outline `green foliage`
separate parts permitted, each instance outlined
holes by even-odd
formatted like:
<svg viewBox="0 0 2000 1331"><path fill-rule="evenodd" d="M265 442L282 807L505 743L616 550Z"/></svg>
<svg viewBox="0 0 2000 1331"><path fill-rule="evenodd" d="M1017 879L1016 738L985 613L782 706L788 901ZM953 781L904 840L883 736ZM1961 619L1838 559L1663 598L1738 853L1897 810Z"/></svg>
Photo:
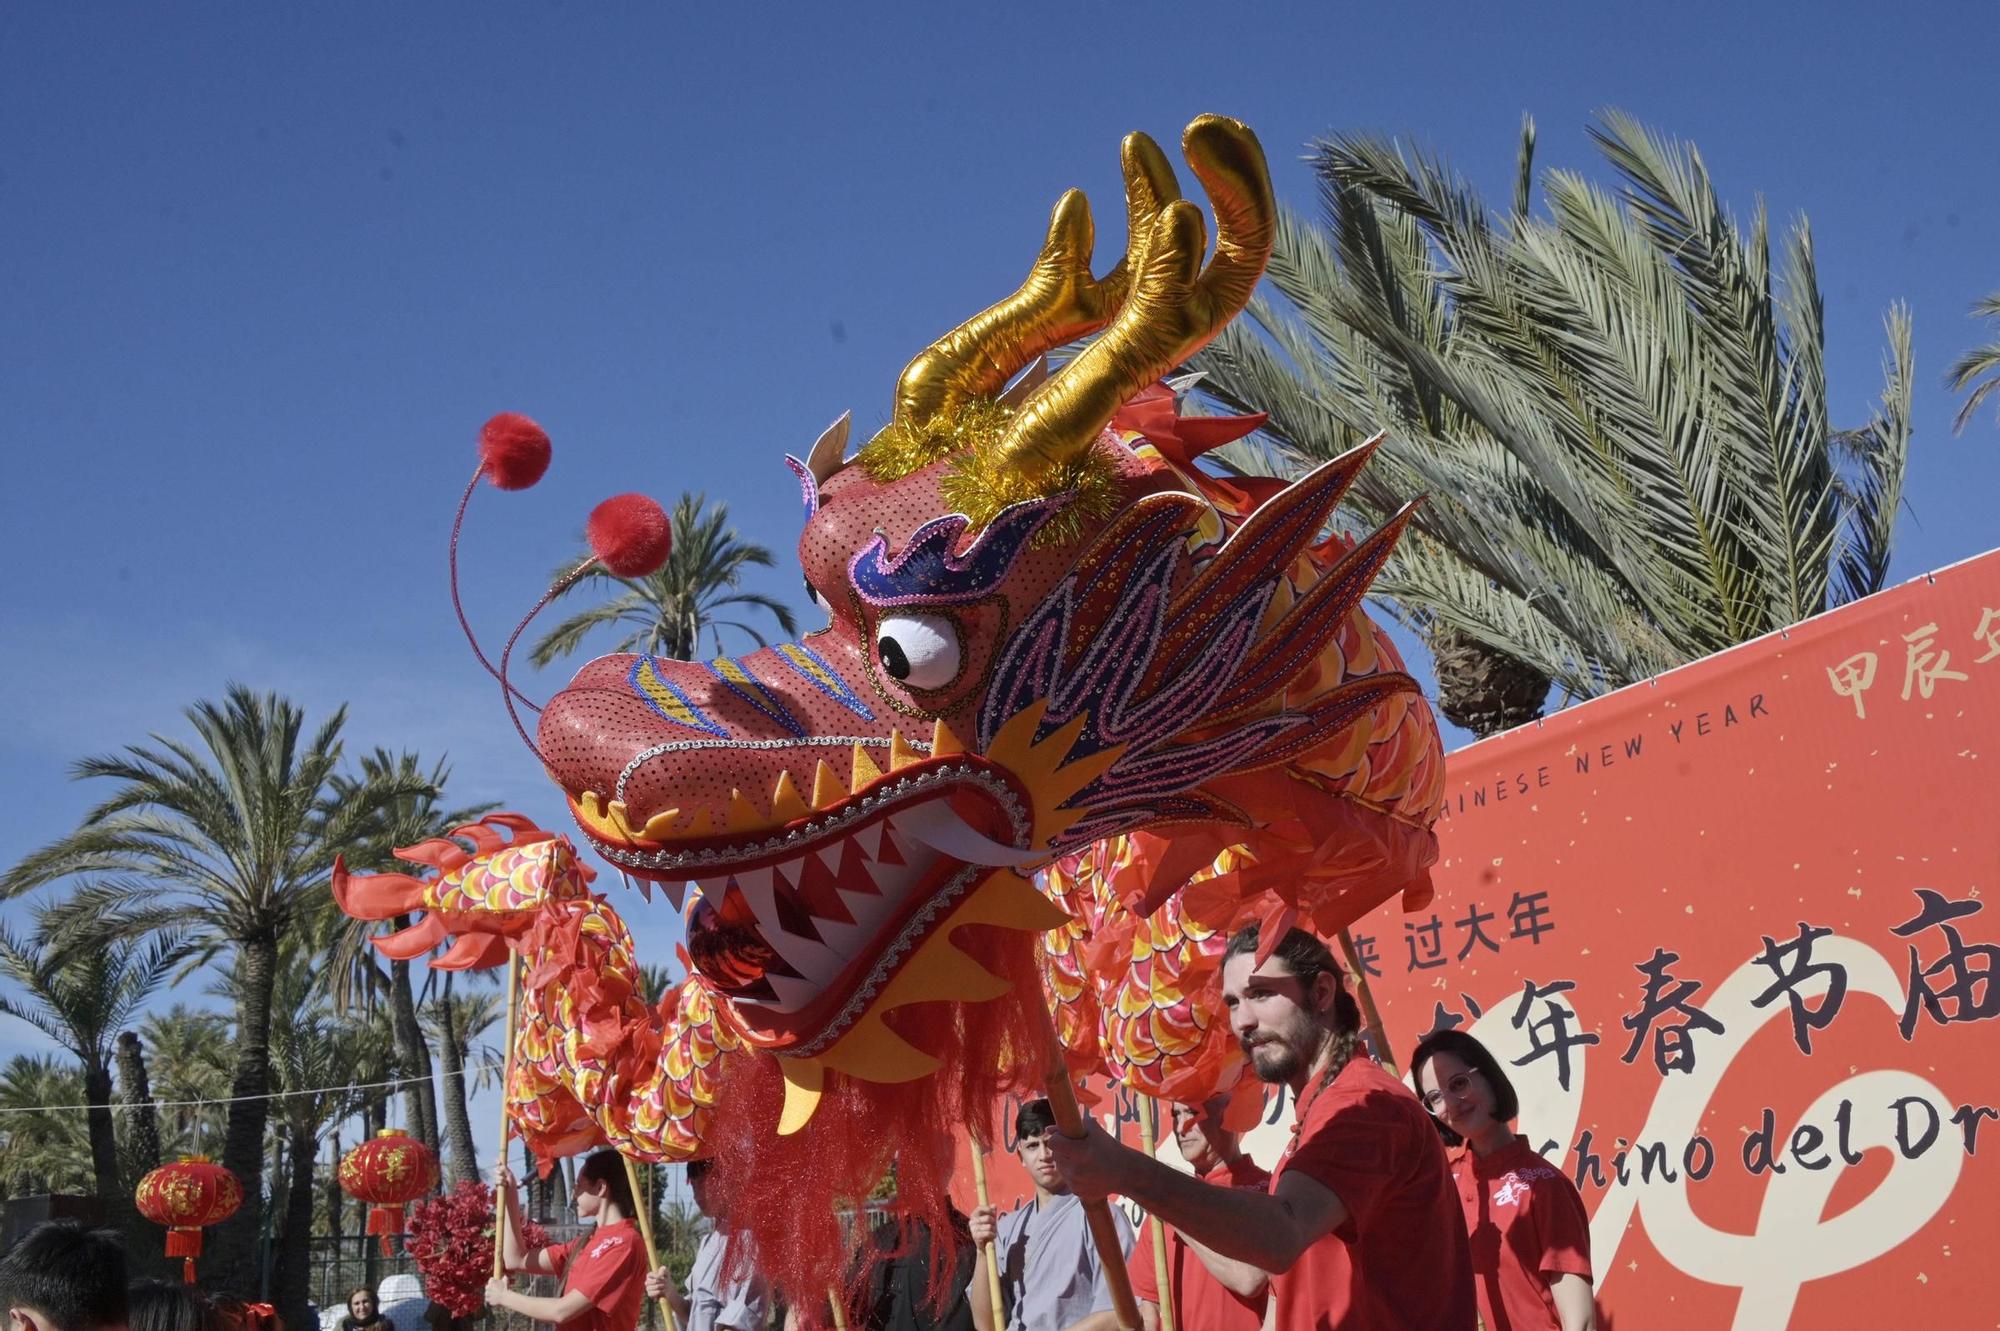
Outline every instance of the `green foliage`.
<svg viewBox="0 0 2000 1331"><path fill-rule="evenodd" d="M1948 385L1953 391L1969 392L1954 420L1954 432L1962 433L1985 400L2000 390L2000 340L1973 349L1954 363L1948 374ZM1976 302L1971 311L1974 316L2000 319L2000 292L1995 292Z"/></svg>
<svg viewBox="0 0 2000 1331"><path fill-rule="evenodd" d="M1526 125L1512 213L1498 215L1444 163L1371 136L1340 136L1315 145L1325 225L1283 215L1268 275L1279 299L1261 298L1193 362L1210 397L1234 409L1269 411L1268 451L1238 450L1233 460L1249 469L1310 467L1386 431L1381 450L1358 484L1345 521L1375 525L1419 493L1430 497L1375 591L1420 630L1452 633L1521 661L1582 697L1633 682L1877 590L1885 578L1910 434L1910 321L1900 306L1890 311L1882 405L1859 429L1837 431L1829 422L1821 306L1811 235L1802 218L1773 248L1761 206L1745 228L1724 210L1698 152L1611 112L1590 133L1617 177L1608 188L1567 170L1541 174L1546 216L1531 215L1533 126Z"/></svg>
<svg viewBox="0 0 2000 1331"><path fill-rule="evenodd" d="M145 1052L150 1088L158 1105L163 1158L170 1159L189 1154L220 1155L225 1114L223 1102L228 1098L234 1057L229 1020L225 1014L176 1004L164 1012L147 1013L137 1032Z"/></svg>
<svg viewBox="0 0 2000 1331"><path fill-rule="evenodd" d="M35 932L25 937L0 924L0 974L20 989L20 995L0 994L0 1012L27 1022L75 1057L85 1070L109 1069L116 1037L184 955L185 946L181 934L170 929L143 941L120 936L113 921L104 938L77 937L64 931L46 907L37 912Z"/></svg>
<svg viewBox="0 0 2000 1331"><path fill-rule="evenodd" d="M280 967L279 944L333 912L328 883L333 860L367 832L389 800L430 789L428 781L400 775L346 791L335 786L344 707L308 735L303 710L282 697L231 684L222 702L200 700L185 711L196 742L158 734L111 755L83 759L72 769L77 777L105 780L114 788L69 834L31 854L0 878L0 896L13 897L63 880L76 880L65 898L47 908L46 921L91 936L180 932L196 962L224 960L236 1000L230 1093L220 1159L245 1185L246 1205L215 1231L213 1262L227 1289L248 1294L257 1288L255 1252L263 1222L266 1129L271 1120L273 991Z"/></svg>
<svg viewBox="0 0 2000 1331"><path fill-rule="evenodd" d="M76 830L27 857L0 879L0 896L11 897L69 877L84 880L49 916L60 923L92 923L113 918L127 935L179 928L200 960L211 961L243 942L272 943L331 910L328 877L334 857L363 839L392 800L432 789L429 779L398 772L377 783L336 785L345 708L338 709L307 739L303 711L282 697L231 685L223 702L199 701L185 711L200 745L155 733L151 743L76 762L73 776L112 782L116 790L86 814Z"/></svg>
<svg viewBox="0 0 2000 1331"><path fill-rule="evenodd" d="M44 1055L17 1055L0 1068L0 1195L14 1197L45 1193L90 1194L94 1189L92 1155L84 1116L77 1111L41 1112L43 1106L75 1106L85 1102L80 1070L66 1059Z"/></svg>

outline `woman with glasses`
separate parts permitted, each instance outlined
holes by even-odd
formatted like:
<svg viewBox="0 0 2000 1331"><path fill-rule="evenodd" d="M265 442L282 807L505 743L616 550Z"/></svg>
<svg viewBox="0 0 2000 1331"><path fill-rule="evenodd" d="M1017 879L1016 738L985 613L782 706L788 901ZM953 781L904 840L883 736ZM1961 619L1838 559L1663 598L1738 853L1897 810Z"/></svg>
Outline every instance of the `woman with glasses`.
<svg viewBox="0 0 2000 1331"><path fill-rule="evenodd" d="M1464 1208L1480 1315L1486 1331L1595 1331L1588 1217L1576 1186L1515 1133L1511 1125L1519 1112L1518 1096L1498 1061L1476 1038L1458 1030L1432 1033L1417 1046L1410 1063L1413 1080L1427 1109L1459 1144L1450 1154L1450 1167Z"/></svg>

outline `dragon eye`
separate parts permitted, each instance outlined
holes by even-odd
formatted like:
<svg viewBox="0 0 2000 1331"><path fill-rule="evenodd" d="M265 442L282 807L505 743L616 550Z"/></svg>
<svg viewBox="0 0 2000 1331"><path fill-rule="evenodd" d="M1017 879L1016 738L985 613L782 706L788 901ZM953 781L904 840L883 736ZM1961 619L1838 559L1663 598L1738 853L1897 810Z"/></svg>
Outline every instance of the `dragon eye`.
<svg viewBox="0 0 2000 1331"><path fill-rule="evenodd" d="M914 689L935 689L945 686L960 672L961 652L957 631L949 619L939 615L917 613L886 616L879 622L876 633L876 652L883 669L890 676Z"/></svg>
<svg viewBox="0 0 2000 1331"><path fill-rule="evenodd" d="M825 608L826 603L808 578L804 583L805 592L810 602L816 607Z"/></svg>

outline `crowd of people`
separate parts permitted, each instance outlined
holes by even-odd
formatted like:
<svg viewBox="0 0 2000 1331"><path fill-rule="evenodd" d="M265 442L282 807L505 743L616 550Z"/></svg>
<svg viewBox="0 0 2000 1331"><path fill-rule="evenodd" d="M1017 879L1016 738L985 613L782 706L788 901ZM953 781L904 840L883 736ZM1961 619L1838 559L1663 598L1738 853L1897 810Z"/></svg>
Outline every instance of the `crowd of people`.
<svg viewBox="0 0 2000 1331"><path fill-rule="evenodd" d="M1414 1092L1367 1053L1357 1006L1327 945L1295 928L1265 951L1254 926L1231 938L1222 962L1222 1014L1260 1080L1289 1088L1297 1108L1291 1135L1272 1173L1253 1164L1224 1120L1225 1099L1174 1107L1174 1134L1189 1172L1127 1147L1093 1124L1081 1139L1060 1135L1047 1099L1024 1103L1014 1121L1017 1155L1035 1194L1005 1213L983 1205L938 1236L921 1227L872 1237L852 1264L860 1327L876 1331L1114 1331L1111 1278L1086 1223L1085 1203L1112 1196L1128 1199L1161 1222L1163 1251L1138 1243L1122 1209L1111 1209L1145 1330L1161 1327L1163 1305L1190 1331L1591 1331L1595 1324L1587 1215L1575 1186L1513 1131L1519 1100L1500 1062L1470 1034L1449 1029L1425 1037L1409 1059ZM583 1161L573 1194L577 1217L594 1226L576 1241L529 1248L521 1238L517 1195L501 1240L507 1272L561 1278L560 1294L536 1297L497 1277L487 1288L487 1304L566 1331L633 1331L647 1297L666 1300L684 1331L755 1331L800 1325L798 1312L778 1310L756 1268L753 1236L736 1234L726 1199L710 1189L705 1161L687 1167L694 1200L712 1224L684 1284L648 1265L628 1176L617 1153L603 1150ZM255 1305L226 1310L185 1285L128 1284L118 1238L63 1221L37 1228L0 1259L0 1302L12 1331L256 1331ZM365 1288L350 1295L346 1331L397 1331Z"/></svg>

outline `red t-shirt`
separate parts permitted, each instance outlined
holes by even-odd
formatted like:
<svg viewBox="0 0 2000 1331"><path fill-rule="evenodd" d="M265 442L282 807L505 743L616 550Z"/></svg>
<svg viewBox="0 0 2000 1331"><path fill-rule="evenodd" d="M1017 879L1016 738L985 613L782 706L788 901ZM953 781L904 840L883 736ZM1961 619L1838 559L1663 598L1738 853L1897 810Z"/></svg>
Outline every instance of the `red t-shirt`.
<svg viewBox="0 0 2000 1331"><path fill-rule="evenodd" d="M1265 1299L1246 1302L1218 1281L1185 1242L1178 1231L1168 1229L1166 1253L1176 1326L1193 1331L1261 1331ZM1151 1235L1153 1228L1142 1229L1128 1257L1133 1295L1139 1301L1161 1303ZM1211 1184L1265 1190L1270 1176L1246 1157L1230 1165L1219 1165L1202 1177Z"/></svg>
<svg viewBox="0 0 2000 1331"><path fill-rule="evenodd" d="M1466 1236L1441 1140L1432 1120L1411 1091L1363 1054L1356 1054L1323 1089L1317 1082L1302 1096L1292 1138L1271 1184L1274 1193L1286 1172L1297 1170L1336 1193L1349 1213L1342 1225L1309 1247L1291 1269L1273 1279L1278 1331L1473 1331L1476 1309Z"/></svg>
<svg viewBox="0 0 2000 1331"><path fill-rule="evenodd" d="M558 1325L558 1331L633 1331L638 1322L644 1299L645 1260L641 1239L634 1222L623 1220L598 1227L590 1234L566 1244L550 1245L544 1251L554 1272L563 1277L562 1293L581 1292L589 1296L592 1305Z"/></svg>
<svg viewBox="0 0 2000 1331"><path fill-rule="evenodd" d="M1487 1331L1559 1331L1560 1320L1548 1285L1555 1276L1570 1274L1591 1278L1589 1219L1574 1183L1518 1138L1486 1159L1462 1147L1450 1155L1451 1170L1464 1211L1480 1313Z"/></svg>

